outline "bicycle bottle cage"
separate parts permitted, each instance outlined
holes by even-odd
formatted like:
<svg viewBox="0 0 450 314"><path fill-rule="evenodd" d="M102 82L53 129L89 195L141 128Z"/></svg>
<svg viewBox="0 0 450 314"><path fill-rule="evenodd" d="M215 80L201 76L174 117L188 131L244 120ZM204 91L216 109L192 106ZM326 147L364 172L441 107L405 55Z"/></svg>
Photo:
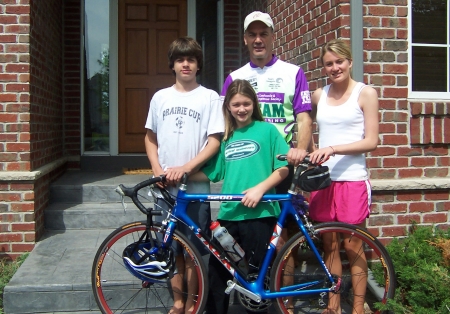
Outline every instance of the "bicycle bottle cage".
<svg viewBox="0 0 450 314"><path fill-rule="evenodd" d="M319 165L309 169L305 169L303 166L299 166L296 171L295 179L295 184L302 190L308 192L314 191L326 188L331 185L331 180L329 170L330 169L326 166Z"/></svg>
<svg viewBox="0 0 450 314"><path fill-rule="evenodd" d="M172 248L165 250L159 250L151 245L150 241L139 241L129 245L124 249L122 257L124 264L128 271L141 280L152 283L163 283L172 277L175 269L175 256ZM154 238L155 246L157 242ZM164 253L158 253L162 251Z"/></svg>

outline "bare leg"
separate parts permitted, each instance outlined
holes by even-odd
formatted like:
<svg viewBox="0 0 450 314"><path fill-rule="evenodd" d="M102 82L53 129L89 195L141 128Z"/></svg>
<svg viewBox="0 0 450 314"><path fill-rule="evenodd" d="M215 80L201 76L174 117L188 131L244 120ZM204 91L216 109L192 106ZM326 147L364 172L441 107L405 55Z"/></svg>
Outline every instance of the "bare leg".
<svg viewBox="0 0 450 314"><path fill-rule="evenodd" d="M185 306L183 298L183 282L185 274L185 263L183 254L179 254L176 258L176 264L178 272L174 276L171 280L171 284L173 292L174 300L174 304L168 314L180 314L184 313L184 306Z"/></svg>
<svg viewBox="0 0 450 314"><path fill-rule="evenodd" d="M294 281L295 267L295 262L294 258L291 254L288 258L287 263L286 261L285 271L283 277L283 286L293 285ZM279 239L277 245L276 249L278 253L285 243L287 242L288 238L288 230L285 228L283 228ZM288 297L287 299L286 297L287 304L286 302L286 307L289 313L294 313L293 310L293 299L292 297Z"/></svg>
<svg viewBox="0 0 450 314"><path fill-rule="evenodd" d="M366 257L364 252L362 240L355 238L348 239L346 236L343 241L345 250L346 251L351 268L350 269L352 277L353 297L353 314L364 313L364 307L366 290L367 286L368 270Z"/></svg>
<svg viewBox="0 0 450 314"><path fill-rule="evenodd" d="M186 273L187 285L187 295L185 307L185 314L189 314L193 312L197 298L198 284L198 277L195 269L194 264L191 258L187 258L185 262Z"/></svg>
<svg viewBox="0 0 450 314"><path fill-rule="evenodd" d="M324 249L324 261L327 267L332 275L342 276L342 267L340 255L340 239L338 234L333 233L323 235ZM340 299L340 294L333 293L329 293L329 300L327 309L322 314L341 314Z"/></svg>

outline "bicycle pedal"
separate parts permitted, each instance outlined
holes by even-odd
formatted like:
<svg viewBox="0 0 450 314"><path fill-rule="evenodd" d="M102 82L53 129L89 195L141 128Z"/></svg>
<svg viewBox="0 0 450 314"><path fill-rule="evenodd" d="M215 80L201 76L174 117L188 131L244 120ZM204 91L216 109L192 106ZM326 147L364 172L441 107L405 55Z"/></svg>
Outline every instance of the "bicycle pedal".
<svg viewBox="0 0 450 314"><path fill-rule="evenodd" d="M229 281L227 282L228 286L225 290L226 295L227 294L230 294L233 289L235 288L236 284L236 283Z"/></svg>

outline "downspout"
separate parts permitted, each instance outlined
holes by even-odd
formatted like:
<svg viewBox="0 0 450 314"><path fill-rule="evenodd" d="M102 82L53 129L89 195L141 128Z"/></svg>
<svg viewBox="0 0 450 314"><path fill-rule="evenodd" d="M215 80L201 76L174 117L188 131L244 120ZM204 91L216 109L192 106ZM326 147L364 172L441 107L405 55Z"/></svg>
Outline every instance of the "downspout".
<svg viewBox="0 0 450 314"><path fill-rule="evenodd" d="M363 67L363 5L362 0L350 0L350 36L351 50L353 58L352 75L353 79L360 82L364 82Z"/></svg>

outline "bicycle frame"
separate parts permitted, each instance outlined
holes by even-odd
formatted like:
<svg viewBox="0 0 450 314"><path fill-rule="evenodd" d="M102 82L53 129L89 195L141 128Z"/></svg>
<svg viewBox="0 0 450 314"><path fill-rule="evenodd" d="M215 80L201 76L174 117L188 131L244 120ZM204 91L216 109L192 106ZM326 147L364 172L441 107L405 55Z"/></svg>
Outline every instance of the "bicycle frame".
<svg viewBox="0 0 450 314"><path fill-rule="evenodd" d="M227 291L231 291L233 288L249 297L255 301L259 302L263 299L268 299L311 294L318 294L336 291L339 287L336 288L337 283L329 271L314 244L302 220L298 215L292 204L292 194L265 194L261 200L263 202L270 202L277 201L281 203L281 212L276 224L274 230L266 255L259 270L257 280L248 282L244 273L220 246L214 243L192 220L186 213L187 206L191 202L210 202L217 201L221 202L226 201L240 202L244 196L243 194L187 194L182 186L178 192L175 205L172 211L171 217L166 230L163 242L163 246L168 247L171 245L173 233L178 220L187 225L209 250L223 265L237 281L241 286L229 283ZM288 215L292 215L295 219L308 244L314 253L317 260L327 275L329 282L331 282L331 287L318 289L306 289L310 286L313 286L320 282L319 280L309 282L283 288L278 292L271 292L264 288L264 281L274 255L276 251L277 244L286 219Z"/></svg>

